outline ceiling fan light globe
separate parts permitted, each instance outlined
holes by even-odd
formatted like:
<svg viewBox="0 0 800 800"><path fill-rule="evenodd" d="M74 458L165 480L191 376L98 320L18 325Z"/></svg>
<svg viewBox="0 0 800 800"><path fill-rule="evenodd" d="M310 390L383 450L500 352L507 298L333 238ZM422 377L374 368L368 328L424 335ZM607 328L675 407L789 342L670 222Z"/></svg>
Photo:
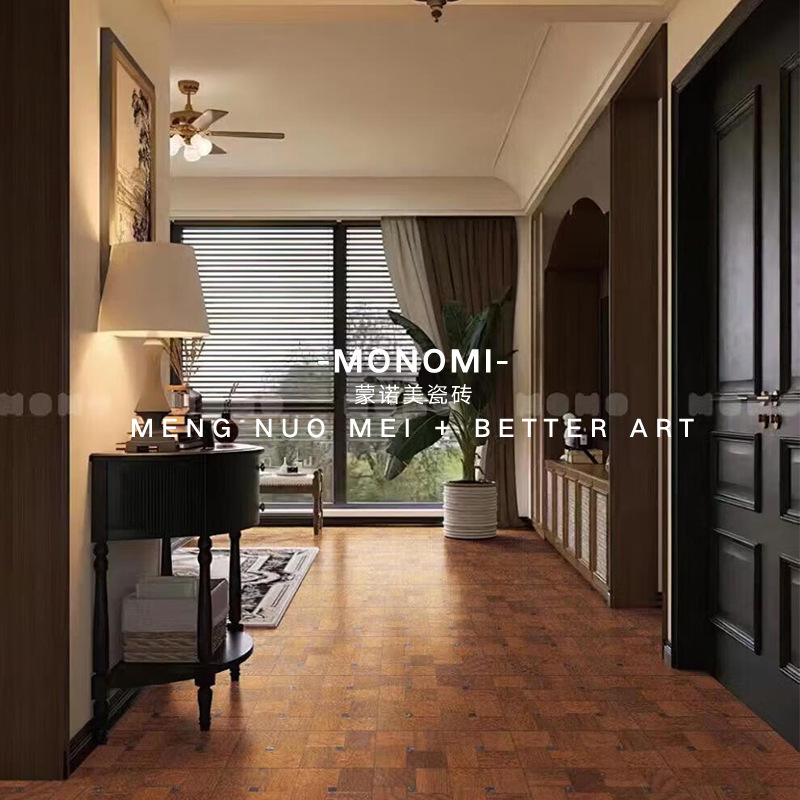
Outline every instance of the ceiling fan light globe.
<svg viewBox="0 0 800 800"><path fill-rule="evenodd" d="M187 162L194 162L198 161L203 157L197 145L189 144L184 147L183 153L184 157Z"/></svg>
<svg viewBox="0 0 800 800"><path fill-rule="evenodd" d="M213 148L213 144L210 139L204 136L200 133L196 133L190 140L190 146L196 147L200 153L201 157L207 156Z"/></svg>
<svg viewBox="0 0 800 800"><path fill-rule="evenodd" d="M173 156L177 155L177 154L184 145L183 138L178 134L173 134L170 138L169 142L170 148L170 155Z"/></svg>

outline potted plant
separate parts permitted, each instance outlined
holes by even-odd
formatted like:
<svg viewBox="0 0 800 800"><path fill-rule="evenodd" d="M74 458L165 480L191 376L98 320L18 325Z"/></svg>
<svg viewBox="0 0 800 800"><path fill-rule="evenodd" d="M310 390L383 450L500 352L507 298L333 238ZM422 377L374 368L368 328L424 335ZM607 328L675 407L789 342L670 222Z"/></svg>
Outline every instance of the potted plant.
<svg viewBox="0 0 800 800"><path fill-rule="evenodd" d="M487 438L476 435L476 420L484 416L493 398L498 374L495 363L491 372L485 372L485 351L492 350L496 362L501 317L505 305L510 301L512 293L510 288L504 296L475 315L470 314L462 304L445 304L441 313L448 347L461 353L463 363L467 364L472 351L478 351L480 370L431 373L422 368L416 382L423 389L428 402L424 405L404 405L402 395L397 406L410 415L407 434L403 424L387 448L389 457L385 473L388 480L401 474L414 456L439 441L448 426L461 451L462 479L447 482L444 487L444 533L447 538L490 538L496 535L497 521L497 489L494 482L486 480L477 456L487 443ZM437 349L430 336L403 315L390 311L389 315L393 322L403 327L422 351ZM446 405L430 403L432 392L443 387L447 389L449 400Z"/></svg>

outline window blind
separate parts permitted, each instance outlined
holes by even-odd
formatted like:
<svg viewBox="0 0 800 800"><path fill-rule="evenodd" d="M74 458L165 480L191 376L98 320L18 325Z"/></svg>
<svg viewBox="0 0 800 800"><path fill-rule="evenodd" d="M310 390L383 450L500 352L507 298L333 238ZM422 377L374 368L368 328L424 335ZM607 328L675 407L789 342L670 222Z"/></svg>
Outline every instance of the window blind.
<svg viewBox="0 0 800 800"><path fill-rule="evenodd" d="M264 408L310 408L332 406L334 399L333 365L334 273L333 227L329 226L221 226L181 225L181 241L195 249L211 334L207 339L192 384L212 407L226 399L236 383L235 406L258 403Z"/></svg>
<svg viewBox="0 0 800 800"><path fill-rule="evenodd" d="M358 374L353 372L348 376L347 411L354 411L356 386L366 384L369 377L378 377L381 384L413 380L413 374L407 371L400 373L395 372L395 349L401 349L410 357L414 350L413 341L403 329L390 321L388 310L399 312L400 308L392 283L385 256L381 228L375 226L353 227L347 227L346 242L346 295L347 345L348 357L356 347L362 349L364 373ZM367 370L366 358L369 351L380 348L388 351L391 357L390 370L377 376ZM391 406L381 404L381 391L376 387L373 402L387 411ZM356 409L364 410L364 404Z"/></svg>

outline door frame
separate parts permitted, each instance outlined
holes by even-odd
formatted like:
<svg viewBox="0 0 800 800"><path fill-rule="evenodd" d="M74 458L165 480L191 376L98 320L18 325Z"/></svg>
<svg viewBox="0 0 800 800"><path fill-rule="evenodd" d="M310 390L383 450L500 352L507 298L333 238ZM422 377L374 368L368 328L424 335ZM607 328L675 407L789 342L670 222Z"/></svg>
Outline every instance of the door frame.
<svg viewBox="0 0 800 800"><path fill-rule="evenodd" d="M672 386L671 397L673 418L694 418L688 438L677 436L672 439L671 485L672 489L670 540L671 546L670 585L670 608L671 636L665 645L665 659L675 668L714 671L714 650L708 614L707 574L709 564L706 532L710 524L708 502L710 463L711 403L704 402L710 391L707 355L696 343L707 307L711 289L703 272L693 269L697 262L698 244L695 231L707 222L705 198L692 179L693 127L687 108L692 103L692 89L697 89L703 71L739 28L761 4L763 0L741 0L674 80L671 87L672 239Z"/></svg>

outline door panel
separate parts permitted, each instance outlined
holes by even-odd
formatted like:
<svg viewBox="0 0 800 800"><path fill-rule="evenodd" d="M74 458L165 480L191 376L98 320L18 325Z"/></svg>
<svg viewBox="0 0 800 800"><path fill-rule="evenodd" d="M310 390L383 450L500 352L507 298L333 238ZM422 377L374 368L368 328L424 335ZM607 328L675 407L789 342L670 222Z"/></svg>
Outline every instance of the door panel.
<svg viewBox="0 0 800 800"><path fill-rule="evenodd" d="M782 518L787 521L796 524L800 523L800 439L780 438L780 513Z"/></svg>
<svg viewBox="0 0 800 800"><path fill-rule="evenodd" d="M715 491L714 496L715 500L732 504L755 511L760 511L761 466L760 462L761 448L760 433L752 435L728 432L716 432L713 436L715 447L714 455L716 479L714 483Z"/></svg>
<svg viewBox="0 0 800 800"><path fill-rule="evenodd" d="M782 251L783 271L789 275L784 280L784 304L782 308L782 326L785 332L783 340L784 387L787 392L800 393L800 314L796 313L800 294L800 59L794 57L784 66L782 78L783 87L782 98L783 135L784 142L782 174L785 182L783 197L785 208L784 238Z"/></svg>
<svg viewBox="0 0 800 800"><path fill-rule="evenodd" d="M780 566L781 588L781 650L780 654L782 671L794 680L800 680L800 561L786 557L782 557Z"/></svg>
<svg viewBox="0 0 800 800"><path fill-rule="evenodd" d="M714 667L717 677L789 740L800 744L797 625L800 621L800 554L799 499L800 459L798 420L800 361L798 251L798 111L798 5L788 0L765 0L720 52L708 80L713 123L708 124L709 182L709 271L713 309L711 365L715 390L710 452L708 556L709 614L714 640Z"/></svg>
<svg viewBox="0 0 800 800"><path fill-rule="evenodd" d="M759 90L755 89L716 124L718 277L717 338L717 360L718 392L723 393L755 393L760 387L760 361L761 355L759 315L760 279L760 180L759 159L760 113Z"/></svg>
<svg viewBox="0 0 800 800"><path fill-rule="evenodd" d="M759 654L761 647L761 565L760 561L761 547L728 532L719 529L714 532L716 536L715 548L716 552L715 566L716 572L715 591L711 606L713 610L712 624L754 652Z"/></svg>

